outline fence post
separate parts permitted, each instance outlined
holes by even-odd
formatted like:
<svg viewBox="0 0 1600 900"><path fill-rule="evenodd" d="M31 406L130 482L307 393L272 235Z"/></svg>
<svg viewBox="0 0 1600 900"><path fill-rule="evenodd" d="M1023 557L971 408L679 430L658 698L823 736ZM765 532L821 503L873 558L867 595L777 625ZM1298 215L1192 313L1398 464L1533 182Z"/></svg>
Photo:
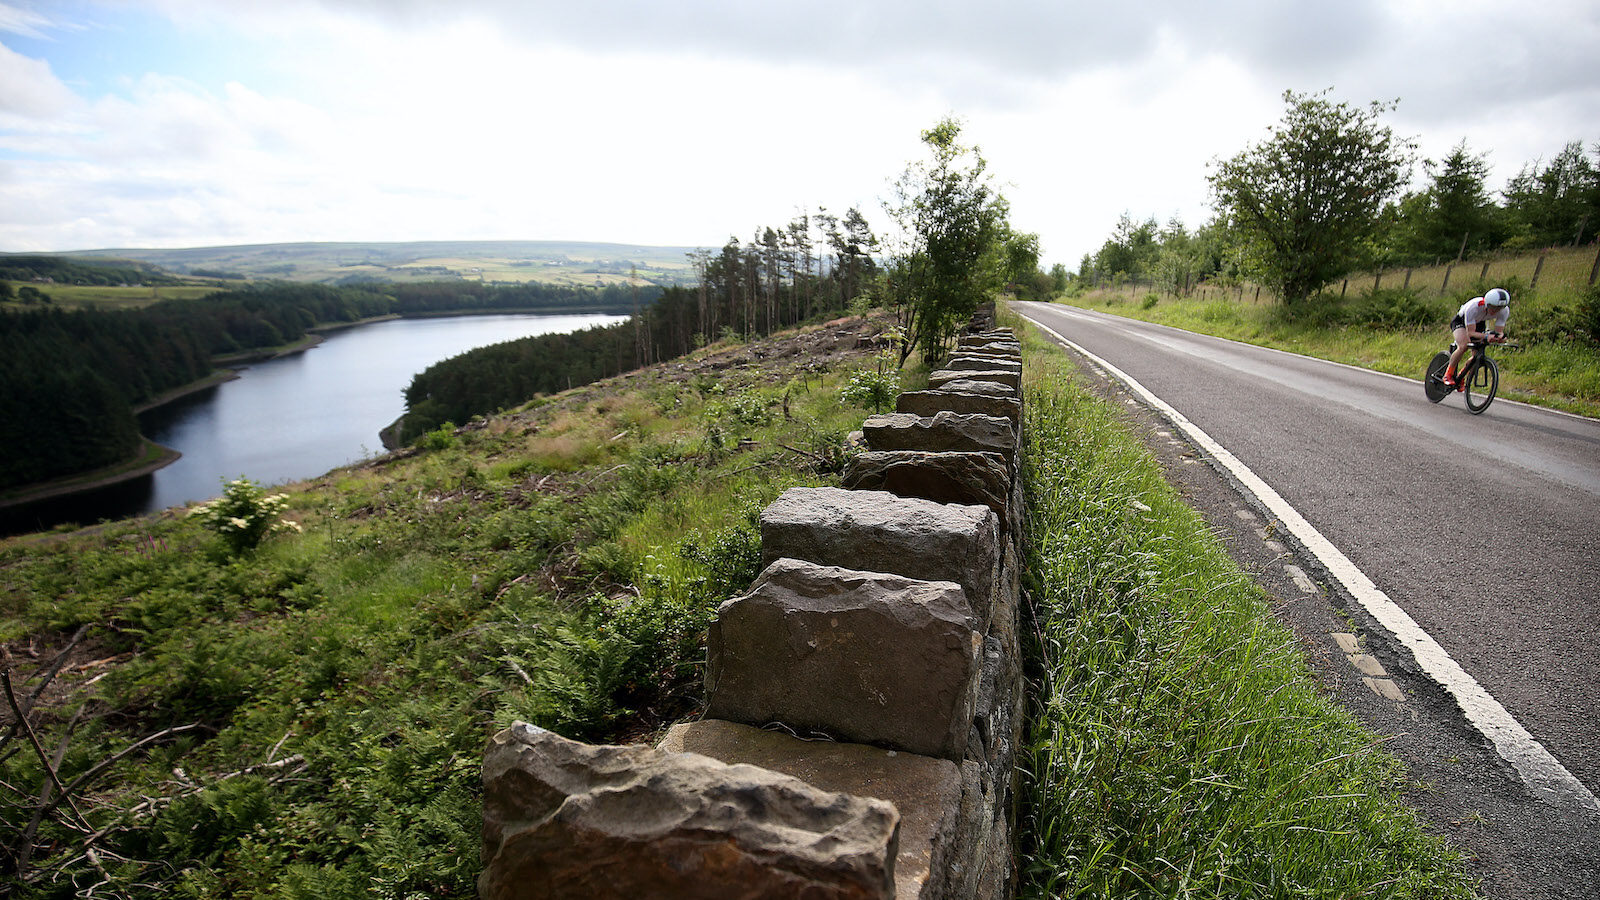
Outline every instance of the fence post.
<svg viewBox="0 0 1600 900"><path fill-rule="evenodd" d="M1406 271L1403 283L1402 290L1407 290L1409 287L1409 282L1411 279L1413 271L1410 267Z"/></svg>
<svg viewBox="0 0 1600 900"><path fill-rule="evenodd" d="M1453 268L1453 264L1446 265L1446 269L1441 287L1441 296L1447 292L1448 285Z"/></svg>
<svg viewBox="0 0 1600 900"><path fill-rule="evenodd" d="M1480 280L1485 280L1491 263L1487 260L1483 265L1480 275Z"/></svg>
<svg viewBox="0 0 1600 900"><path fill-rule="evenodd" d="M1341 288L1341 298L1342 300L1345 296L1348 285L1348 278L1343 280Z"/></svg>
<svg viewBox="0 0 1600 900"><path fill-rule="evenodd" d="M1530 282L1529 287L1530 291L1536 288L1545 259L1545 255L1541 254L1537 261L1534 273Z"/></svg>
<svg viewBox="0 0 1600 900"><path fill-rule="evenodd" d="M1600 251L1597 251L1596 259L1591 269L1588 281L1588 285L1594 285L1596 281L1597 275L1600 275Z"/></svg>
<svg viewBox="0 0 1600 900"><path fill-rule="evenodd" d="M1256 286L1253 303L1259 304L1260 292L1261 288L1259 284Z"/></svg>

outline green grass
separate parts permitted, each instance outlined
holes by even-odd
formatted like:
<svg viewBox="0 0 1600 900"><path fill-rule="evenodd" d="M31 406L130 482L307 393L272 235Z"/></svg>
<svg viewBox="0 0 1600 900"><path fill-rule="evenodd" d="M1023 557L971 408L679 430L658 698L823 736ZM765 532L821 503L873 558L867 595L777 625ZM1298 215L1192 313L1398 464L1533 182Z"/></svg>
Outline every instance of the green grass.
<svg viewBox="0 0 1600 900"><path fill-rule="evenodd" d="M144 307L165 299L198 299L227 288L215 284L169 285L134 287L62 285L53 284L38 286L56 305L67 308L127 309Z"/></svg>
<svg viewBox="0 0 1600 900"><path fill-rule="evenodd" d="M150 735L164 735L120 760L23 840L47 775L21 735L0 746L0 872L18 897L69 897L101 882L100 894L136 897L471 897L479 867L479 764L488 735L519 718L592 742L640 740L693 713L702 701L704 630L716 606L755 578L760 544L750 515L790 485L832 483L828 454L794 453L838 446L867 413L838 402L846 370L770 383L754 370L738 366L695 384L659 380L651 371L570 392L472 430L438 436L427 449L290 487L290 515L304 531L276 536L236 559L195 520L172 515L118 522L94 530L0 541L0 639L18 654L12 672L22 698L43 682L41 671L80 628L84 635L30 720L42 747L61 748L60 778L66 783ZM104 830L89 858L85 833ZM35 854L16 872L24 845Z"/></svg>
<svg viewBox="0 0 1600 900"><path fill-rule="evenodd" d="M1020 824L1023 897L1472 897L1461 856L1430 835L1399 797L1404 771L1376 736L1321 694L1292 633L1273 618L1261 590L1235 566L1205 523L1164 480L1159 466L1108 404L1089 395L1063 356L1027 333L1027 448L1025 466L1031 547L1026 584L1033 617L1035 684Z"/></svg>

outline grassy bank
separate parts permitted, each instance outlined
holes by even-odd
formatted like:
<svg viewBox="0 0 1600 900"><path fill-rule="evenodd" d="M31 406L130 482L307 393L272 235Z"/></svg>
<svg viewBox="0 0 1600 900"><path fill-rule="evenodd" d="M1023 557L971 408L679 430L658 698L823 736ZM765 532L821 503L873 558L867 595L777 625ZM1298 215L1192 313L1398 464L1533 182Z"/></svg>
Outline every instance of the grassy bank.
<svg viewBox="0 0 1600 900"><path fill-rule="evenodd" d="M1072 305L1382 371L1419 380L1429 359L1449 344L1448 322L1460 305L1495 284L1465 280L1458 269L1448 294L1416 289L1400 290L1398 277L1374 293L1370 277L1361 288L1353 283L1342 296L1337 288L1290 311L1247 290L1241 294L1211 289L1188 298L1128 289L1092 291L1061 300ZM1600 416L1600 348L1592 334L1600 324L1600 290L1551 279L1548 265L1539 289L1531 292L1515 277L1503 283L1515 297L1507 333L1519 346L1495 348L1493 355L1501 367L1500 396L1590 416Z"/></svg>
<svg viewBox="0 0 1600 900"><path fill-rule="evenodd" d="M1159 465L1108 404L1090 395L1065 357L1026 332L1027 450L1025 468L1032 546L1026 585L1032 602L1036 691L1027 747L1020 854L1024 897L1471 897L1473 889L1457 854L1429 835L1401 799L1402 768L1373 735L1321 694L1292 634L1272 617L1262 594L1163 478Z"/></svg>
<svg viewBox="0 0 1600 900"><path fill-rule="evenodd" d="M89 532L0 541L0 632L9 691L0 712L0 879L19 897L471 897L479 864L479 759L488 734L518 718L595 742L640 739L693 712L700 701L704 627L717 604L750 583L760 556L753 514L790 485L829 483L841 462L841 440L869 411L840 403L842 381L870 362L855 340L872 329L859 324L808 330L779 342L711 347L684 360L583 388L465 429L433 431L414 449L288 489L288 514L300 527L235 558L194 519L172 514L120 522ZM12 700L26 712L27 729L13 730Z"/></svg>

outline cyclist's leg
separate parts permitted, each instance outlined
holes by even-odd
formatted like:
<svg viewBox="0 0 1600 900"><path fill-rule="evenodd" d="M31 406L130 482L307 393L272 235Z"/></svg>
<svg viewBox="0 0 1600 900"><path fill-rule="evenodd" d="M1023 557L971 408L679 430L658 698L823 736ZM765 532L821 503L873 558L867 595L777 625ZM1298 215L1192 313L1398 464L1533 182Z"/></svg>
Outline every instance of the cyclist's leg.
<svg viewBox="0 0 1600 900"><path fill-rule="evenodd" d="M1447 377L1453 378L1458 371L1458 367L1461 359L1467 352L1469 347L1468 328L1463 324L1454 328L1453 337L1455 348L1451 355L1446 369Z"/></svg>

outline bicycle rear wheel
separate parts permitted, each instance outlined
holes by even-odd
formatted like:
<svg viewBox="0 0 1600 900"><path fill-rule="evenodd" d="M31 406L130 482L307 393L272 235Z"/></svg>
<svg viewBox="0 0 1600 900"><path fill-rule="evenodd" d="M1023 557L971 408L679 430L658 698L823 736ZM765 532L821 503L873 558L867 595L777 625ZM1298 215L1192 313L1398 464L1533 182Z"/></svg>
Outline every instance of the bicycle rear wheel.
<svg viewBox="0 0 1600 900"><path fill-rule="evenodd" d="M1438 352L1429 364L1425 373L1424 382L1425 393L1430 402L1437 403L1450 393L1451 389L1442 382L1450 356L1448 352Z"/></svg>
<svg viewBox="0 0 1600 900"><path fill-rule="evenodd" d="M1466 383L1465 390L1465 401L1470 413L1479 414L1486 410L1495 397L1498 386L1498 367L1491 358L1483 357L1474 369Z"/></svg>

